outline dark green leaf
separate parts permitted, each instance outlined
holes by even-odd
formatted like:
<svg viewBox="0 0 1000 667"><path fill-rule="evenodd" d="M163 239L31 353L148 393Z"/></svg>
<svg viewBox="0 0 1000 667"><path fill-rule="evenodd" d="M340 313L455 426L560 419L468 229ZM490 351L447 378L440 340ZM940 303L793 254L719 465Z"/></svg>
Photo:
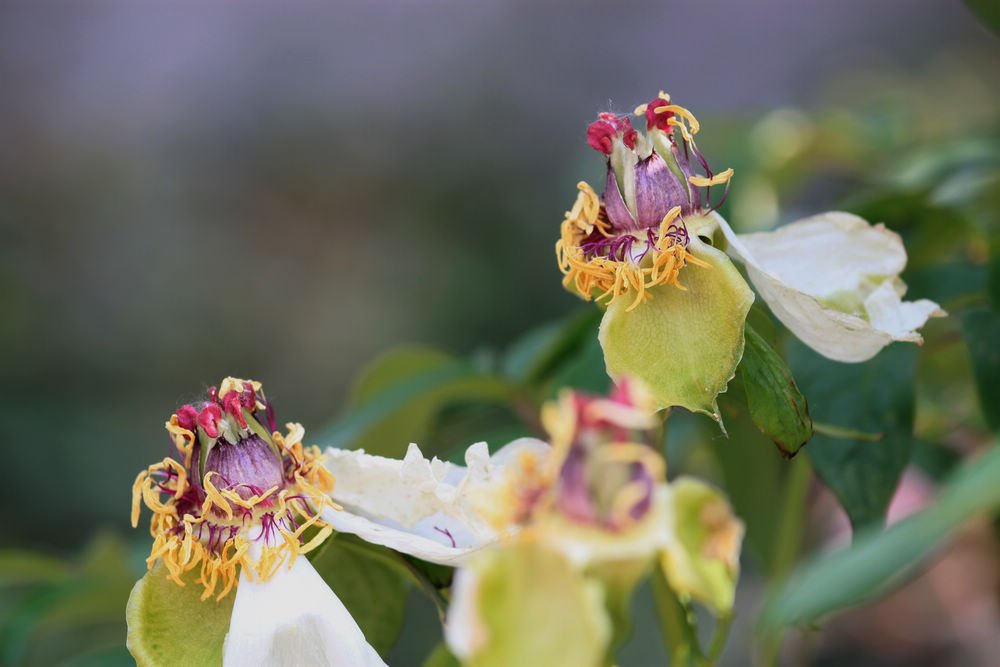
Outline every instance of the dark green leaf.
<svg viewBox="0 0 1000 667"><path fill-rule="evenodd" d="M319 436L318 440L322 445L345 448L365 448L369 453L388 456L401 456L410 442L424 440L436 415L447 405L464 402L495 402L504 400L510 391L507 383L495 376L483 372L468 362L457 361L438 351L427 348L407 347L392 351L375 361L361 376L345 414ZM433 448L425 446L425 452L434 453Z"/></svg>
<svg viewBox="0 0 1000 667"><path fill-rule="evenodd" d="M966 4L975 15L996 34L1000 35L1000 4L993 0L966 0Z"/></svg>
<svg viewBox="0 0 1000 667"><path fill-rule="evenodd" d="M611 380L607 373L602 349L595 328L592 335L560 369L556 375L552 384L553 393L557 393L561 388L567 387L596 394L605 394L611 385Z"/></svg>
<svg viewBox="0 0 1000 667"><path fill-rule="evenodd" d="M312 562L318 573L330 586L357 622L369 643L384 657L392 647L402 628L407 593L403 570L389 550L365 543L349 535L339 534L327 540L322 551Z"/></svg>
<svg viewBox="0 0 1000 667"><path fill-rule="evenodd" d="M962 329L971 359L982 411L986 422L995 430L1000 429L1000 313L990 308L979 308L965 313L962 320Z"/></svg>
<svg viewBox="0 0 1000 667"><path fill-rule="evenodd" d="M548 324L531 331L513 344L506 352L502 365L505 375L517 382L536 382L553 372L569 358L586 344L590 338L595 337L602 313L598 308L588 307L563 320Z"/></svg>
<svg viewBox="0 0 1000 667"><path fill-rule="evenodd" d="M917 355L917 346L897 343L885 348L873 359L862 364L845 364L827 360L796 340L789 347L789 362L805 393L815 398L810 410L815 421L866 433L884 433L885 437L878 441L835 438L817 433L807 451L816 471L844 507L855 529L882 521L903 470L910 460L914 413L914 379Z"/></svg>
<svg viewBox="0 0 1000 667"><path fill-rule="evenodd" d="M745 330L746 343L743 358L739 368L747 396L750 415L758 428L776 444L784 456L791 458L812 436L812 425L805 397L800 393L790 372L781 357L748 325Z"/></svg>
<svg viewBox="0 0 1000 667"><path fill-rule="evenodd" d="M775 632L786 626L811 623L834 611L880 598L918 572L928 556L939 542L975 513L1000 507L1000 447L994 446L985 456L961 469L944 488L933 506L900 522L881 533L876 529L869 529L859 536L852 547L833 554L822 556L801 568L770 596L761 617L760 628L765 633Z"/></svg>
<svg viewBox="0 0 1000 667"><path fill-rule="evenodd" d="M428 657L423 662L422 667L460 667L460 663L456 657L450 652L446 644L442 642L438 644Z"/></svg>
<svg viewBox="0 0 1000 667"><path fill-rule="evenodd" d="M783 476L787 473L788 464L751 420L742 384L733 382L725 394L720 394L720 407L725 417L729 437L719 437L716 432L706 437L716 455L723 477L724 485L735 512L746 524L745 548L762 570L769 571L773 563L778 513L782 503ZM672 430L679 415L673 415L668 422ZM713 429L715 424L706 424L706 428Z"/></svg>

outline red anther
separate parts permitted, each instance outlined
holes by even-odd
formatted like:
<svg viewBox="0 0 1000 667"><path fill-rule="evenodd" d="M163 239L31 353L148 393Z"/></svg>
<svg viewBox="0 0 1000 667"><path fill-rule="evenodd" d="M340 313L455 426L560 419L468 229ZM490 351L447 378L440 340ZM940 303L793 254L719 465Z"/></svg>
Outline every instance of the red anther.
<svg viewBox="0 0 1000 667"><path fill-rule="evenodd" d="M222 415L222 411L218 405L213 403L205 403L202 409L198 416L198 423L209 437L216 438L219 436L218 427L218 423L221 419Z"/></svg>
<svg viewBox="0 0 1000 667"><path fill-rule="evenodd" d="M209 390L209 400L214 403L219 404L218 392L218 388L216 386L212 386Z"/></svg>
<svg viewBox="0 0 1000 667"><path fill-rule="evenodd" d="M655 127L667 133L672 133L674 125L669 124L668 120L674 117L674 113L670 111L665 111L661 113L656 113L656 109L669 105L670 103L660 98L657 98L647 104L645 115L647 119L647 129L652 129Z"/></svg>
<svg viewBox="0 0 1000 667"><path fill-rule="evenodd" d="M179 426L193 432L198 422L198 411L191 405L185 405L178 409L176 414Z"/></svg>

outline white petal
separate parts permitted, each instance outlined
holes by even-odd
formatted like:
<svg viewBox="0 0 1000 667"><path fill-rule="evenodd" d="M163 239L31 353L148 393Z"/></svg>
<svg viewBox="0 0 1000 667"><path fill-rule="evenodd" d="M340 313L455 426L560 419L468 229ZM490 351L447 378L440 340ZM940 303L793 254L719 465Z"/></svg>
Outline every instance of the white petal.
<svg viewBox="0 0 1000 667"><path fill-rule="evenodd" d="M893 340L922 342L917 330L929 317L945 315L937 305L930 301L902 302L896 288L906 291L897 277L906 265L906 253L899 236L880 224L873 226L857 216L841 212L830 212L792 223L772 232L737 235L720 216L717 221L729 244L728 253L745 264L751 281L777 317L805 343L828 358L846 362L864 362Z"/></svg>
<svg viewBox="0 0 1000 667"><path fill-rule="evenodd" d="M230 627L224 646L224 667L240 667L249 665L285 666L308 665L353 666L386 665L368 643L359 627L345 607L319 575L305 557L298 557L290 569L284 564L269 580L261 582L250 579L244 567L236 594Z"/></svg>
<svg viewBox="0 0 1000 667"><path fill-rule="evenodd" d="M356 534L363 539L433 562L453 565L463 561L470 553L495 541L501 532L482 514L483 502L503 480L505 465L521 452L528 451L541 455L548 451L548 444L532 438L522 438L509 444L490 457L485 443L477 443L468 448L465 457L467 467L458 466L436 459L426 460L415 443L411 444L403 461L365 454L363 450L355 451L328 449L325 465L336 476L332 499L343 507L342 511L326 508L323 518L338 531Z"/></svg>

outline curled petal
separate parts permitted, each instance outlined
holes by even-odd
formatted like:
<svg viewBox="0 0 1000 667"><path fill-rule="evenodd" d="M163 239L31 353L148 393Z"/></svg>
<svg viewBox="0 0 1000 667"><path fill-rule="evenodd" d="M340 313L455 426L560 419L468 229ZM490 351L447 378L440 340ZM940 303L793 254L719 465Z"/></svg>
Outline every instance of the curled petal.
<svg viewBox="0 0 1000 667"><path fill-rule="evenodd" d="M732 515L730 507L724 496L714 488L694 478L682 477L669 484L672 519L676 539L671 541L661 555L661 565L672 588L676 591L699 600L707 605L717 614L727 614L732 608L739 571L739 559L744 531L744 524Z"/></svg>
<svg viewBox="0 0 1000 667"><path fill-rule="evenodd" d="M485 443L477 443L468 448L465 456L466 468L436 459L426 460L416 444L411 444L403 461L365 454L363 450L355 451L328 449L325 464L336 478L332 499L344 508L324 510L324 519L338 531L353 533L366 540L433 562L455 565L463 561L471 552L494 542L507 527L497 525L490 501L498 497L507 464L523 451L544 456L549 448L546 443L532 438L522 438L509 444L490 457Z"/></svg>
<svg viewBox="0 0 1000 667"><path fill-rule="evenodd" d="M871 358L883 347L893 341L923 342L917 331L929 317L945 315L936 303L928 300L905 302L901 299L906 287L897 277L906 265L906 254L900 237L880 224L873 226L859 217L844 212L830 212L792 223L772 232L737 235L720 216L717 221L729 244L728 253L745 264L751 281L777 317L805 343L824 356L841 362L860 362Z"/></svg>
<svg viewBox="0 0 1000 667"><path fill-rule="evenodd" d="M243 569L233 608L229 631L225 642L223 663L224 667L244 665L338 665L381 666L385 665L374 648L369 645L359 627L345 607L315 570L306 558L297 558L291 566L281 565L274 575L266 581L256 581L247 576L247 568Z"/></svg>

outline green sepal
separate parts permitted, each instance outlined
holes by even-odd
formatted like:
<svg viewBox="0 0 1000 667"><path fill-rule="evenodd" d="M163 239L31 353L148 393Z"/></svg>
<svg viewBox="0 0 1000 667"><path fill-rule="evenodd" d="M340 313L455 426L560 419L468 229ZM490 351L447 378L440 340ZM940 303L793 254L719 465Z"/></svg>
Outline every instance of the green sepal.
<svg viewBox="0 0 1000 667"><path fill-rule="evenodd" d="M210 438L201 426L197 426L196 431L200 446L199 467L199 480L204 480L206 462L208 454L210 450L218 440L217 438Z"/></svg>
<svg viewBox="0 0 1000 667"><path fill-rule="evenodd" d="M204 589L194 582L198 575L197 571L189 571L182 578L185 583L183 587L168 578L166 568L159 562L135 584L129 597L126 609L127 634L126 645L139 667L170 667L174 665L207 666L222 665L224 642L229 629L235 595L234 591L218 602L212 597L205 600L199 599Z"/></svg>
<svg viewBox="0 0 1000 667"><path fill-rule="evenodd" d="M812 436L813 428L806 400L797 387L791 373L783 360L753 328L747 325L745 329L745 346L743 358L739 368L746 392L750 416L761 431L775 443L785 458L792 458Z"/></svg>
<svg viewBox="0 0 1000 667"><path fill-rule="evenodd" d="M709 268L688 264L679 274L679 281L686 289L663 285L649 289L652 298L628 312L632 301L627 294L609 306L600 326L599 339L603 348L607 370L611 377L634 376L644 381L649 387L659 408L678 406L708 415L722 424L717 405L717 395L725 391L743 355L745 320L755 295L725 254L693 237L688 250L698 259L708 263Z"/></svg>

